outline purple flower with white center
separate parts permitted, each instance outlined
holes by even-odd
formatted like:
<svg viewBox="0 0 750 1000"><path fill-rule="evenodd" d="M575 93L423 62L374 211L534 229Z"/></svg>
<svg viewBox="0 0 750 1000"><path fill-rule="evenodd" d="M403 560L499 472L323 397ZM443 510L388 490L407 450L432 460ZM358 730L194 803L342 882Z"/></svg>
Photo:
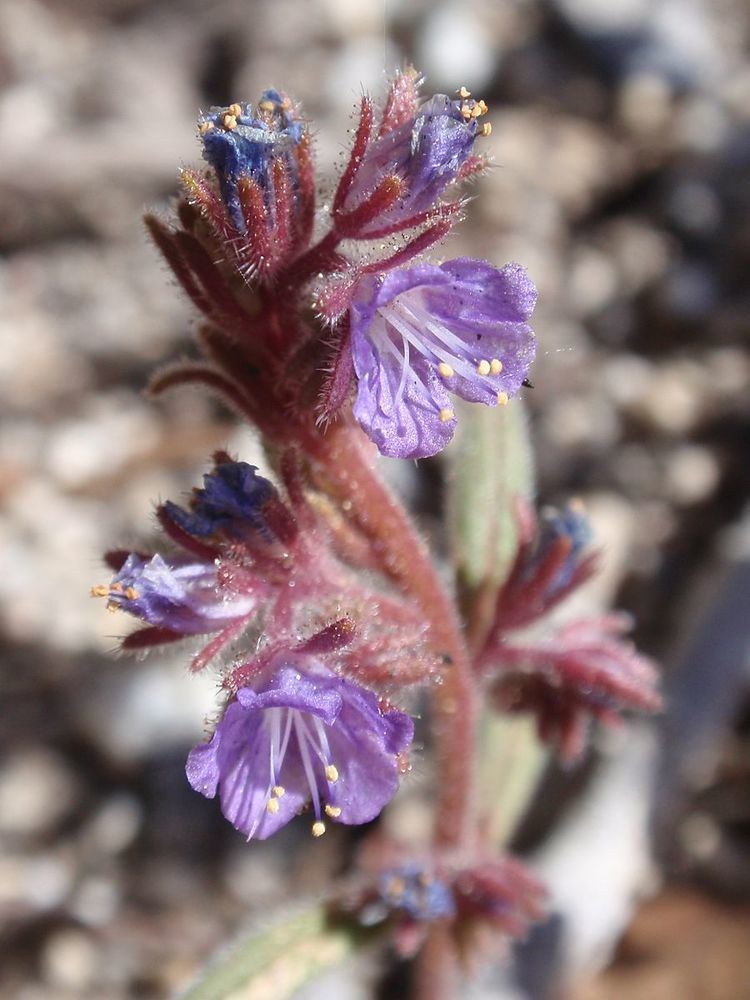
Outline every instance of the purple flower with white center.
<svg viewBox="0 0 750 1000"><path fill-rule="evenodd" d="M132 552L113 579L107 595L111 606L126 611L153 626L186 635L203 634L221 630L231 623L250 614L256 603L254 595L230 593L220 588L216 566L182 557L165 559L158 553L149 559Z"/></svg>
<svg viewBox="0 0 750 1000"><path fill-rule="evenodd" d="M276 157L283 157L293 172L295 166L292 152L303 136L303 124L290 113L290 103L275 90L266 90L256 108L249 104L233 104L226 108L212 107L198 122L205 158L214 169L219 180L223 200L236 227L244 234L246 228L239 197L237 183L240 177L251 177L259 182L265 190L269 189L271 164Z"/></svg>
<svg viewBox="0 0 750 1000"><path fill-rule="evenodd" d="M186 769L191 787L208 797L220 796L222 812L233 825L251 838L264 839L274 834L311 802L314 813L313 836L325 833L325 816L345 824L363 824L375 818L394 795L399 783L399 755L407 749L414 735L411 717L393 708L382 712L373 693L327 669L320 661L308 655L277 654L258 682L242 688L227 708L210 741L190 751Z"/></svg>
<svg viewBox="0 0 750 1000"><path fill-rule="evenodd" d="M357 234L358 238L367 238L370 233L394 226L431 208L449 184L456 179L459 170L470 154L477 134L482 130L476 119L487 109L483 102L452 100L444 95L436 95L425 103L413 117L377 138L368 145L354 182L342 206L344 211L351 211L366 199L386 176L397 175L406 181L405 195Z"/></svg>
<svg viewBox="0 0 750 1000"><path fill-rule="evenodd" d="M263 509L266 504L277 499L278 494L272 483L258 474L256 467L244 462L218 462L214 471L204 475L204 487L195 489L192 494L189 512L168 500L163 506L168 518L188 534L196 538L205 538L220 536L235 540L245 538L252 533L259 533L268 540L272 540L272 533L265 520Z"/></svg>
<svg viewBox="0 0 750 1000"><path fill-rule="evenodd" d="M525 379L535 352L535 337L527 322L536 302L536 289L519 264L509 264L499 270L485 261L460 258L438 265L424 263L362 279L354 293L350 313L353 362L358 384L353 414L384 455L402 458L423 458L439 452L453 436L456 422L448 393L454 393L467 400L493 405L506 403Z"/></svg>

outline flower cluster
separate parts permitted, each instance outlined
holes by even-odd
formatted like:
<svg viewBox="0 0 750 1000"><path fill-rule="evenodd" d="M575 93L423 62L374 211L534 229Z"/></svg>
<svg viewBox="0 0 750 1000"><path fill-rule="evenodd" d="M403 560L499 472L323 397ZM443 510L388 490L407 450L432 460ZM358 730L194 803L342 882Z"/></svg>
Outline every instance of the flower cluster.
<svg viewBox="0 0 750 1000"><path fill-rule="evenodd" d="M152 234L178 279L210 325L200 333L208 365L177 366L155 380L155 389L197 380L222 393L270 438L288 438L290 421L298 423L295 435L316 434L315 423L354 417L385 456L421 459L442 450L457 426L452 396L491 406L507 404L525 382L536 349L529 322L537 291L520 264L498 268L486 261L460 258L439 263L413 261L444 237L460 218L462 202L447 196L453 186L485 165L474 144L490 132L485 101L475 101L463 87L455 100L442 94L422 102L414 70L396 76L379 117L370 99L364 97L350 157L331 200L328 231L311 246L315 192L308 128L289 99L276 91L265 91L257 105L238 104L212 109L199 119L199 133L210 174L182 171L186 197L180 208L181 229L171 230L155 217L148 220ZM356 242L371 247L376 239L380 248L395 240L392 252L350 253ZM311 296L321 319L318 331L312 330L303 315Z"/></svg>
<svg viewBox="0 0 750 1000"><path fill-rule="evenodd" d="M117 571L110 585L93 588L96 596L107 596L110 609L126 611L147 625L124 640L124 648L146 647L193 636L213 636L193 657L192 670L202 669L234 640L263 627L261 652L235 656L223 683L230 697L210 741L189 753L187 776L194 789L212 798L218 793L224 815L249 838L267 838L310 804L314 812L313 835L323 834L327 818L350 825L372 821L396 792L414 730L409 715L385 704L372 690L344 675L353 656L357 673L383 679L379 658L393 656L392 643L367 634L367 603L341 565L315 551L320 535L308 516L306 537L301 537L296 513L285 504L275 487L252 466L219 453L214 471L205 476L203 488L194 490L188 508L167 501L157 511L162 527L183 551L176 555L112 552L108 560ZM303 641L293 641L300 615L310 618L310 603L323 604L325 592L347 598L358 611L359 638L347 617L324 625ZM380 607L388 599L379 594Z"/></svg>
<svg viewBox="0 0 750 1000"><path fill-rule="evenodd" d="M267 89L257 102L209 108L197 121L205 168L183 170L175 222L146 217L153 241L201 316L196 332L201 357L166 368L151 381L153 393L196 383L216 393L258 432L277 485L223 451L186 504L165 502L156 514L171 547L160 553L113 551L107 557L114 579L92 591L142 624L122 641L126 650L184 641L192 645L192 671L215 667L223 699L213 730L187 756L187 779L196 792L219 801L225 817L249 839L265 839L309 808L313 836L323 835L327 823L365 824L379 816L408 770L415 725L400 705L406 689L419 684L433 697L436 821L433 847L422 857L380 866L366 886L365 901L378 907L403 954L412 954L435 932L454 958L465 957L474 938L492 932L518 938L541 913L542 888L518 861L485 857L476 808L474 753L481 695L501 710L534 712L542 738L555 742L568 759L579 753L589 718L613 721L621 710L657 708L653 667L622 641L623 617L607 616L551 630L545 616L596 570L585 519L574 505L538 525L528 508L520 509L518 555L493 608L490 594L480 610L493 612L482 649L467 641L459 612L410 519L375 471L373 442L383 456L417 459L440 453L455 433L455 400L506 407L528 382L536 341L530 323L537 291L522 266L466 258L427 258L463 215L459 184L485 167L480 144L491 133L487 105L462 88L453 96L420 97L417 72L407 68L393 79L382 107L363 96L348 158L329 198L318 208L311 131L298 106L282 92Z"/></svg>
<svg viewBox="0 0 750 1000"><path fill-rule="evenodd" d="M632 625L627 615L615 613L524 632L523 628L544 620L552 610L595 572L599 553L590 550L591 530L582 506L575 501L560 511L548 511L538 529L532 510L521 504L518 513L520 543L515 562L498 596L493 627L478 662L480 672L490 679L489 697L500 711L533 713L541 740L556 745L563 760L574 761L582 752L590 719L614 725L626 710L655 711L660 708L655 665L622 638Z"/></svg>
<svg viewBox="0 0 750 1000"><path fill-rule="evenodd" d="M375 854L381 854L381 865L362 877L357 885L334 901L334 909L355 914L362 923L370 924L389 920L393 929L392 938L395 948L402 957L411 957L418 951L433 924L438 923L448 929L466 965L470 966L483 938L524 939L532 923L544 916L545 892L541 884L522 863L510 857L494 858L481 857L468 864L448 858L441 859L439 863L398 859L403 852L397 845L387 842L376 845ZM393 863L382 864L389 855Z"/></svg>

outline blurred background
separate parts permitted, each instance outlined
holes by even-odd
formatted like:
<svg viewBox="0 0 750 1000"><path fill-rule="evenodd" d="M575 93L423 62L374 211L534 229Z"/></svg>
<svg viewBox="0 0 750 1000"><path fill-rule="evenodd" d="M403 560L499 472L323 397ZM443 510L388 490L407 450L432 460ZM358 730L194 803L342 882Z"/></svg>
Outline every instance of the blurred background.
<svg viewBox="0 0 750 1000"><path fill-rule="evenodd" d="M387 72L410 60L426 73L428 91L454 92L462 83L490 104L492 169L475 187L466 223L441 253L521 261L539 286L539 357L527 397L537 453L540 502L583 496L608 559L605 572L585 597L592 608L612 600L637 614L639 645L664 663L668 710L662 719L598 741L594 754L573 773L548 768L535 804L514 839L550 884L555 915L503 969L493 969L472 988L471 997L688 1000L750 998L750 521L747 514L750 293L750 11L743 0L220 0L3 0L0 10L0 637L0 995L28 1000L167 998L250 915L327 886L357 845L341 828L314 845L294 824L270 843L248 846L184 780L185 751L201 737L216 692L214 679L187 677L176 653L119 659L113 652L126 624L87 596L90 586L107 578L98 555L108 547L149 542L153 500L181 495L197 480L216 446L258 460L258 444L205 396L187 391L153 405L140 392L154 366L190 349L191 315L144 236L140 218L144 208L168 209L179 166L199 161L194 124L198 108L253 99L270 84L296 95L316 125L320 174L330 183L361 87L382 95ZM431 774L426 753L386 821L394 834L418 841L428 827ZM397 466L397 483L439 545L441 463ZM365 966L327 981L326 996L369 997L375 973ZM381 995L399 996L395 980Z"/></svg>

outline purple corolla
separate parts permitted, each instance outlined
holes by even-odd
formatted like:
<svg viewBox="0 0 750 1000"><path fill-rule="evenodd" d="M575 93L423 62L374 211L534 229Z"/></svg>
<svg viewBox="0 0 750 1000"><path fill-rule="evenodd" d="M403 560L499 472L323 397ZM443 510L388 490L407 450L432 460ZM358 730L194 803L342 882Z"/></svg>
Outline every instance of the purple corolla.
<svg viewBox="0 0 750 1000"><path fill-rule="evenodd" d="M264 839L274 834L310 803L314 813L313 836L324 834L326 817L347 824L362 824L375 818L394 795L399 783L399 755L407 749L414 735L411 717L395 709L382 710L374 693L334 673L309 654L277 653L258 681L241 689L227 708L210 741L192 750L187 760L187 776L193 788L208 797L219 795L225 817L249 838Z"/></svg>
<svg viewBox="0 0 750 1000"><path fill-rule="evenodd" d="M482 129L477 120L486 108L483 102L452 100L444 95L436 95L422 105L415 115L368 144L355 180L343 204L344 211L350 211L363 202L386 176L396 175L405 181L404 194L397 202L357 234L360 239L406 221L433 207L448 185L456 179L461 167L470 155L477 135Z"/></svg>
<svg viewBox="0 0 750 1000"><path fill-rule="evenodd" d="M214 168L218 178L223 199L233 221L241 233L246 229L238 191L238 181L243 177L255 179L266 191L270 186L271 165L276 158L282 158L294 173L294 148L300 141L304 132L303 124L292 113L289 102L276 90L266 90L256 108L249 104L233 104L226 108L212 107L207 114L201 116L198 123L206 161Z"/></svg>
<svg viewBox="0 0 750 1000"><path fill-rule="evenodd" d="M227 592L219 586L216 567L212 564L181 557L163 558L159 553L150 558L131 552L113 579L107 594L111 606L129 612L152 626L185 635L203 634L221 630L232 622L250 614L256 602L254 595Z"/></svg>
<svg viewBox="0 0 750 1000"><path fill-rule="evenodd" d="M213 471L204 475L204 486L193 490L188 511L169 501L164 504L164 510L170 519L188 534L196 538L217 537L236 541L256 532L269 539L272 535L263 513L264 506L277 497L277 491L270 481L257 474L257 468L245 462L227 461L218 463Z"/></svg>
<svg viewBox="0 0 750 1000"><path fill-rule="evenodd" d="M358 385L353 414L384 455L402 458L418 458L433 455L445 446L454 433L456 421L450 400L451 392L467 400L493 405L506 403L524 381L535 353L535 337L527 322L536 302L536 289L519 264L509 264L499 270L487 262L462 257L437 265L425 263L362 279L355 292L350 310L353 360Z"/></svg>

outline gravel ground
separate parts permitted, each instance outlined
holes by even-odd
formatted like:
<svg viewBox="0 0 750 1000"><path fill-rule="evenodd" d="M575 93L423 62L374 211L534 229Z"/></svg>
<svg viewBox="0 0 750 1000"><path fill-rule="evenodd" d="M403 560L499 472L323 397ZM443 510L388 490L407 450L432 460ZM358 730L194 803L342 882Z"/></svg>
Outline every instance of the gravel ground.
<svg viewBox="0 0 750 1000"><path fill-rule="evenodd" d="M0 994L25 1000L91 1000L169 996L243 920L299 893L322 890L352 846L339 830L310 857L307 837L293 829L250 849L183 780L184 753L202 734L214 682L185 676L174 653L136 660L111 655L123 624L86 595L104 575L98 554L114 544L148 541L152 500L182 493L197 479L212 448L224 445L252 460L258 445L212 402L190 391L154 405L139 392L155 366L189 349L191 316L144 237L140 219L144 207L168 208L178 166L198 159L193 122L198 107L249 98L271 83L298 95L318 127L320 164L336 161L360 86L382 93L385 69L411 59L426 71L431 90L468 86L491 104L493 169L477 183L467 223L444 251L525 263L539 287L540 355L529 394L543 502L576 493L588 500L612 565L602 589L638 615L640 644L667 664L669 690L698 714L669 715L659 738L702 719L701 674L682 653L708 612L736 601L741 574L728 585L728 567L743 564L736 531L748 493L750 194L750 17L744 0L488 0L431 2L176 0L5 0L0 8L0 408L0 641L3 651L0 738ZM744 623L736 615L737 644L714 664L710 640L701 663L729 698L708 700L707 751L689 774L667 760L662 781L678 791L658 819L657 874L743 895L750 891L748 858L750 709ZM439 462L404 471L400 485L434 519ZM419 830L430 776L425 762L397 822ZM555 825L554 809L526 838L537 847ZM690 921L712 920L712 903L690 903ZM586 783L555 775L556 787L571 795ZM678 979L673 991L647 995L683 998ZM727 843L737 864L726 873Z"/></svg>

